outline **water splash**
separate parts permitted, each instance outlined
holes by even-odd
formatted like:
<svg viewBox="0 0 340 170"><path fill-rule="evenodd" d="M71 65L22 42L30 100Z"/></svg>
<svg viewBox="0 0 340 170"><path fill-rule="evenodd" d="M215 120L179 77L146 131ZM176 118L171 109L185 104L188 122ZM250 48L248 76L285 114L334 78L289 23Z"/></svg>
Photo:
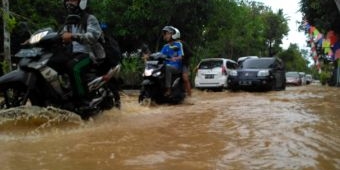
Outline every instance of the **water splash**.
<svg viewBox="0 0 340 170"><path fill-rule="evenodd" d="M82 124L83 122L80 117L80 116L74 113L64 110L52 107L46 107L46 108L35 106L23 106L19 107L2 110L0 112L0 134L27 133L37 133L50 130L54 128L63 128L67 127L78 126Z"/></svg>

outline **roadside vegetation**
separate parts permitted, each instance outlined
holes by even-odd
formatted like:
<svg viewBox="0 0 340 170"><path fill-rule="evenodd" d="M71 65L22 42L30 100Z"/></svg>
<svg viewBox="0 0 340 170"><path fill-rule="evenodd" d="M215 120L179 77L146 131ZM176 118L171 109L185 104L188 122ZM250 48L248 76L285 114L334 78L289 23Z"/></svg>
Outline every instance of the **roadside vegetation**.
<svg viewBox="0 0 340 170"><path fill-rule="evenodd" d="M287 22L289 19L284 14L282 10L275 11L261 3L241 0L178 0L174 1L170 0L126 0L122 1L112 0L90 0L89 6L91 10L97 17L99 21L108 25L108 31L113 33L120 46L122 52L131 53L142 46L143 43L148 44L152 52L157 51L162 47L163 43L160 30L166 25L172 25L180 29L182 38L190 45L195 54L191 61L191 66L192 72L201 59L219 56L235 60L240 57L252 55L263 56L278 56L286 62L286 65L289 70L312 72L308 66L308 57L307 52L302 50L295 44L291 44L287 50L280 47L283 37L287 35L289 31ZM66 14L61 1L59 0L54 1L38 0L28 2L27 0L10 0L10 14L12 30L11 34L12 44L11 48L12 54L16 53L20 48L19 44L29 37L23 31L23 21L33 31L45 27L59 28ZM140 60L128 58L124 58L123 62L124 64L122 75L126 78L132 78L131 82L138 79L142 66L138 63ZM311 4L302 3L303 12L310 12ZM0 50L2 51L3 45L0 45ZM324 8L321 4L318 8ZM313 18L314 15L307 15Z"/></svg>

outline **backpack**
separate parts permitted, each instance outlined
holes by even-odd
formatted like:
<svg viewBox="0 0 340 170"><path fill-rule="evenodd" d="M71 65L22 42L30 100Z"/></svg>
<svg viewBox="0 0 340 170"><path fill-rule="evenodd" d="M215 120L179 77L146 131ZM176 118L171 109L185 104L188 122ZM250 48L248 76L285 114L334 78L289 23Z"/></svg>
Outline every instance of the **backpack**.
<svg viewBox="0 0 340 170"><path fill-rule="evenodd" d="M181 41L183 48L184 55L182 61L183 64L188 66L190 63L190 58L194 56L194 54L192 50L188 44L186 42L182 41Z"/></svg>
<svg viewBox="0 0 340 170"><path fill-rule="evenodd" d="M120 50L118 42L114 39L113 35L106 31L104 31L106 29L104 24L104 28L103 25L103 24L101 24L101 28L103 29L103 34L103 38L99 39L100 44L103 46L106 56L101 65L100 66L101 68L99 69L103 70L107 70L117 65L122 62L122 57L121 50ZM84 13L83 16L82 26L86 29L87 27L87 22L89 14L88 13Z"/></svg>
<svg viewBox="0 0 340 170"><path fill-rule="evenodd" d="M106 63L112 66L115 66L122 62L122 56L118 43L113 37L111 34L107 33L104 32L104 37L103 35L104 42L100 41L100 42L103 47L105 51L106 57L104 60L104 62L108 62Z"/></svg>

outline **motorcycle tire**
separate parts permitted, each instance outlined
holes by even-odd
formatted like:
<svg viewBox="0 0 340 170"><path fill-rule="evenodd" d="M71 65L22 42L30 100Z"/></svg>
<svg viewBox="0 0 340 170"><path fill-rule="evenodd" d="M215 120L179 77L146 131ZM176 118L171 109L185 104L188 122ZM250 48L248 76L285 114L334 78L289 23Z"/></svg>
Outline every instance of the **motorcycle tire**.
<svg viewBox="0 0 340 170"><path fill-rule="evenodd" d="M104 110L108 110L113 108L114 106L114 99L111 97L105 97L101 104L101 106Z"/></svg>
<svg viewBox="0 0 340 170"><path fill-rule="evenodd" d="M17 88L10 87L3 89L2 94L3 92L3 99L0 103L0 108L3 109L4 109L26 105L28 98L26 94L25 95L26 91L24 88L20 88L16 87Z"/></svg>

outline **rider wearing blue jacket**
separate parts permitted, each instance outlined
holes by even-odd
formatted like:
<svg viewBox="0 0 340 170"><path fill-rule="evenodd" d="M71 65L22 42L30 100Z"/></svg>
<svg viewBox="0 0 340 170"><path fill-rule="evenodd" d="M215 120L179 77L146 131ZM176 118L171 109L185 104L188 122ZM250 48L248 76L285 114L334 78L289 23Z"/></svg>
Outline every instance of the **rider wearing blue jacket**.
<svg viewBox="0 0 340 170"><path fill-rule="evenodd" d="M165 80L165 87L166 89L165 96L167 96L171 94L171 83L172 75L181 73L182 68L182 64L181 59L182 61L182 56L184 55L182 43L179 41L174 41L177 40L180 36L180 34L178 30L172 26L166 26L162 29L163 33L163 39L168 43L163 46L162 51L160 52L170 58L166 61Z"/></svg>

